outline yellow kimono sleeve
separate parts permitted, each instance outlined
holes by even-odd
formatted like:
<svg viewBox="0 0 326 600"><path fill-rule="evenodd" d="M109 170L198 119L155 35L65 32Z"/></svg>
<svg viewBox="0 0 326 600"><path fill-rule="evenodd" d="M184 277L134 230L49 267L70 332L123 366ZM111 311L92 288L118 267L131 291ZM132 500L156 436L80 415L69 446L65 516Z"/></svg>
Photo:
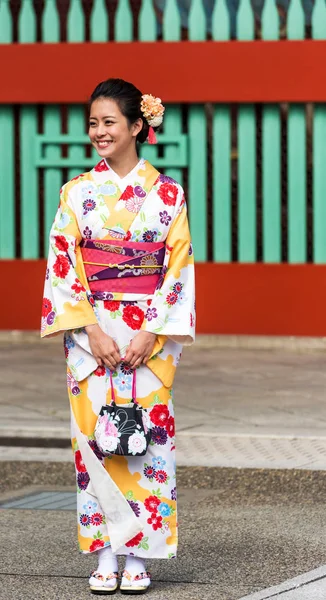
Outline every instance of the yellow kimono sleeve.
<svg viewBox="0 0 326 600"><path fill-rule="evenodd" d="M83 327L97 322L91 303L91 297L82 259L80 247L80 243L82 238L74 212L69 204L70 199L65 185L60 194L60 204L50 233L48 258L44 290L41 325L41 337L55 334L59 332Z"/></svg>

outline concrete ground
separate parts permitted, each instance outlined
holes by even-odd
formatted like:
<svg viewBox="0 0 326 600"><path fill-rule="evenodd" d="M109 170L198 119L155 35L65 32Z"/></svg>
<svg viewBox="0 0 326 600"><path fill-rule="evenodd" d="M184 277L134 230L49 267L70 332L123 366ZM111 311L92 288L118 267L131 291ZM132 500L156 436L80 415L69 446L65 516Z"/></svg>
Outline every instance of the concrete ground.
<svg viewBox="0 0 326 600"><path fill-rule="evenodd" d="M180 539L178 560L174 561L153 561L148 565L153 577L152 600L227 600L280 598L284 600L326 599L326 510L325 505L326 469L260 469L195 466L179 466L178 472ZM199 343L197 347L186 349L175 386L177 425L180 433L191 441L195 430L205 439L206 435L222 436L235 435L238 443L242 435L260 440L278 435L321 441L326 437L325 368L325 349L298 348L286 349L235 348ZM38 342L33 339L14 342L0 338L0 459L0 502L36 490L74 489L74 473L69 449L56 450L65 453L58 462L28 460L35 448L16 449L38 443L41 458L43 446L60 437L64 446L68 437L69 410L66 397L63 354L58 341ZM83 600L90 597L87 587L87 575L94 565L94 558L78 555L76 540L76 518L74 511L0 509L0 598L6 600L31 599ZM25 422L18 436L17 426L23 416ZM196 452L199 460L202 450L198 444ZM307 572L303 582L297 578Z"/></svg>

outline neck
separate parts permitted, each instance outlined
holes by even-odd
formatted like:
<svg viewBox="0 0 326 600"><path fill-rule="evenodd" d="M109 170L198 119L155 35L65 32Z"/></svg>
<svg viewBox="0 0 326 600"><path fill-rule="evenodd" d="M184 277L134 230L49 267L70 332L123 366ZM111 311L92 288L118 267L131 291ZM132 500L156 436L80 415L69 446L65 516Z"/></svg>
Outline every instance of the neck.
<svg viewBox="0 0 326 600"><path fill-rule="evenodd" d="M121 178L125 177L139 162L139 158L137 154L136 150L129 155L122 158L123 159L117 158L116 160L110 158L106 160L108 164L117 174Z"/></svg>

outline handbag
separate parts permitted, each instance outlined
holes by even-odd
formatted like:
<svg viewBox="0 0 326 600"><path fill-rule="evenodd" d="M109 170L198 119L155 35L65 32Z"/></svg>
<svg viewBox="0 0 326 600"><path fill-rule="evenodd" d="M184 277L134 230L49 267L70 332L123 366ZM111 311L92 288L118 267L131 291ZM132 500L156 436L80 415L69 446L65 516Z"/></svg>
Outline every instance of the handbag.
<svg viewBox="0 0 326 600"><path fill-rule="evenodd" d="M151 423L148 411L139 404L136 399L136 369L133 373L132 390L132 400L127 404L116 404L112 375L110 371L111 396L111 400L110 404L103 405L98 416L97 422L95 427L94 434L98 447L104 456L118 455L127 456L145 456L151 438Z"/></svg>

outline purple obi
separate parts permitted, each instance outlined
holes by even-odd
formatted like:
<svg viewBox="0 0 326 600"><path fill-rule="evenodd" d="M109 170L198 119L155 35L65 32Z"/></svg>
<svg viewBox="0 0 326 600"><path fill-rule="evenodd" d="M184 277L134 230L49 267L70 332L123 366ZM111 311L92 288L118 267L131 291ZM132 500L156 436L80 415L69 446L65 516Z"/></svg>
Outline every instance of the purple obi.
<svg viewBox="0 0 326 600"><path fill-rule="evenodd" d="M84 239L80 246L86 274L90 289L95 299L100 300L112 300L112 293L131 293L149 295L154 293L160 278L163 267L165 254L165 244L161 242L129 242L121 240L92 240Z"/></svg>

